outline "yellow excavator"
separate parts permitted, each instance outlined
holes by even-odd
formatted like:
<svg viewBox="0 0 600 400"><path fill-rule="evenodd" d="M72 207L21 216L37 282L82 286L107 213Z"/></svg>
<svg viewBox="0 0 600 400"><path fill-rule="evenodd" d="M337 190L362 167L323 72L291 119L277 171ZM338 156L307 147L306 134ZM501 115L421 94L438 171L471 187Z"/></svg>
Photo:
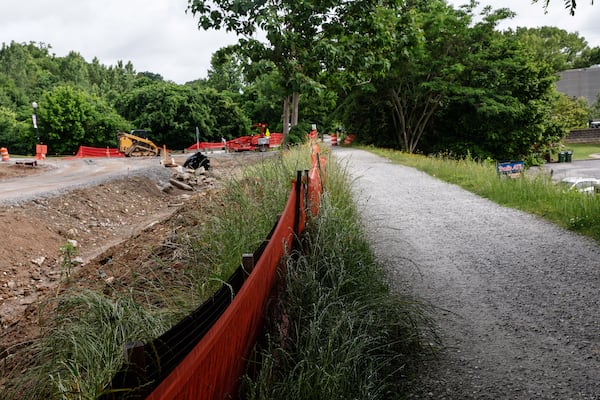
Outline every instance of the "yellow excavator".
<svg viewBox="0 0 600 400"><path fill-rule="evenodd" d="M123 132L117 132L119 151L128 157L143 156L156 156L160 155L160 148L153 142L147 138L148 132L144 130L133 130L129 133Z"/></svg>

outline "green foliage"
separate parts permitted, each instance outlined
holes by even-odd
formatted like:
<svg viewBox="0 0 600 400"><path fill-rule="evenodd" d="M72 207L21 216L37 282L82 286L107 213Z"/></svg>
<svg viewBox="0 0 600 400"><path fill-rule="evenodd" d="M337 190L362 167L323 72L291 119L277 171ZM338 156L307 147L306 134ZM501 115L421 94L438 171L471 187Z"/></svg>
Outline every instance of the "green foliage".
<svg viewBox="0 0 600 400"><path fill-rule="evenodd" d="M48 145L49 153L64 154L73 154L81 145L94 146L116 146L115 134L117 130L127 125L126 121L115 112L104 100L88 94L81 89L71 86L64 85L55 87L47 92L39 103L38 120L41 141Z"/></svg>
<svg viewBox="0 0 600 400"><path fill-rule="evenodd" d="M298 144L306 142L306 138L312 129L312 124L305 122L301 122L296 125L290 129L289 133L286 139L286 144Z"/></svg>
<svg viewBox="0 0 600 400"><path fill-rule="evenodd" d="M18 121L16 113L6 107L0 106L0 146L8 149L9 153L20 154L28 154L32 152L35 141L35 135L34 135L30 124L24 122Z"/></svg>
<svg viewBox="0 0 600 400"><path fill-rule="evenodd" d="M351 196L349 176L330 160L327 164L327 191L324 196L318 218L313 221L308 233L306 252L292 255L287 264L286 294L278 308L278 317L272 320L265 348L260 353L261 367L257 374L246 378L244 397L251 399L378 399L402 398L408 382L408 376L419 357L431 350L424 340L431 326L424 313L424 307L411 298L398 295L388 287L382 266L378 264L368 244Z"/></svg>
<svg viewBox="0 0 600 400"><path fill-rule="evenodd" d="M584 49L588 49L585 39L581 37L576 33L571 33L556 27L543 26L538 28L527 28L521 27L517 28L515 33L516 37L532 54L534 58L540 62L547 63L554 72L560 72L568 69L575 68L575 63L580 60L580 56Z"/></svg>
<svg viewBox="0 0 600 400"><path fill-rule="evenodd" d="M152 133L151 140L160 145L164 144L173 149L183 149L195 142L196 138L195 128L198 127L202 141L220 141L222 137L229 139L248 134L250 129L251 123L234 99L235 95L219 92L214 89L195 85L181 86L170 82L156 81L150 81L133 89L118 100L116 106L120 113L132 122L135 127L148 130Z"/></svg>

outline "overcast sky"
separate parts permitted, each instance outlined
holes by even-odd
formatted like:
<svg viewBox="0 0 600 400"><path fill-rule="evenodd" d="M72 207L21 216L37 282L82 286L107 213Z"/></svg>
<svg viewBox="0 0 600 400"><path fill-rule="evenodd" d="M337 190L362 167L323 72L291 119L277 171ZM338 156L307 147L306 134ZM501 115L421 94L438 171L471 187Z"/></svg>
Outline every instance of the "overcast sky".
<svg viewBox="0 0 600 400"><path fill-rule="evenodd" d="M166 79L180 84L206 76L212 54L220 48L238 41L233 35L220 32L208 32L197 29L197 20L190 14L186 14L187 0L0 0L0 42L42 42L52 46L51 52L62 57L72 50L79 53L89 62L96 56L103 65L114 65L120 60L132 62L137 72L148 71L160 74ZM508 7L519 14L516 18L500 27L524 27L555 26L570 32L577 32L586 39L591 47L600 46L600 4L590 5L590 0L579 0L576 16L572 18L565 9L563 0L551 0L549 11L546 15L541 4L531 4L531 0L481 0L481 5L490 4L495 8ZM450 4L457 6L468 0L449 0Z"/></svg>

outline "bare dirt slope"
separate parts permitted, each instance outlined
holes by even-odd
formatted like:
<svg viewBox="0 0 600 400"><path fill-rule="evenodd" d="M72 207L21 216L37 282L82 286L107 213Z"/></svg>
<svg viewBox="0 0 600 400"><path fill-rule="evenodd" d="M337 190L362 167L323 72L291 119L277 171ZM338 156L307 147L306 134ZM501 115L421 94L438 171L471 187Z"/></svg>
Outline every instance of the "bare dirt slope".
<svg viewBox="0 0 600 400"><path fill-rule="evenodd" d="M367 152L340 148L334 152L335 158L343 159L355 181L354 192L376 252L389 268L390 278L398 289L409 291L433 307L432 315L438 325L442 343L439 357L420 373L413 398L426 399L600 399L600 248L596 243L525 213L503 207L413 169L395 164Z"/></svg>
<svg viewBox="0 0 600 400"><path fill-rule="evenodd" d="M259 161L269 155L254 153L209 155L212 169L197 182L193 191L176 189L164 190L175 169L162 166L157 158L109 160L105 159L50 161L35 168L15 165L14 162L0 164L0 244L0 360L38 335L38 306L50 296L54 296L63 274L73 274L71 281L79 286L92 288L108 279L125 279L137 268L143 268L143 262L183 225L193 228L195 215L210 209L211 197L224 176L230 176L247 164ZM78 258L74 268L67 270L64 265L65 255L61 250L70 239L76 247ZM175 161L182 165L185 156L181 156ZM178 219L187 221L180 224Z"/></svg>

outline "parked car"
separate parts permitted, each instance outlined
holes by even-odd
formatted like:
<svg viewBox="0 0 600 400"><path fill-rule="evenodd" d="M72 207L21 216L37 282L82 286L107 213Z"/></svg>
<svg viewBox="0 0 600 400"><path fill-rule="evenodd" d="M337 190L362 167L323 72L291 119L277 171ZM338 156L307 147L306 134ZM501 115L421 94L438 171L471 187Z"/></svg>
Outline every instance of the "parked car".
<svg viewBox="0 0 600 400"><path fill-rule="evenodd" d="M561 182L567 186L569 190L576 190L583 193L595 194L600 192L600 179L584 177L566 177L568 178L563 178Z"/></svg>

